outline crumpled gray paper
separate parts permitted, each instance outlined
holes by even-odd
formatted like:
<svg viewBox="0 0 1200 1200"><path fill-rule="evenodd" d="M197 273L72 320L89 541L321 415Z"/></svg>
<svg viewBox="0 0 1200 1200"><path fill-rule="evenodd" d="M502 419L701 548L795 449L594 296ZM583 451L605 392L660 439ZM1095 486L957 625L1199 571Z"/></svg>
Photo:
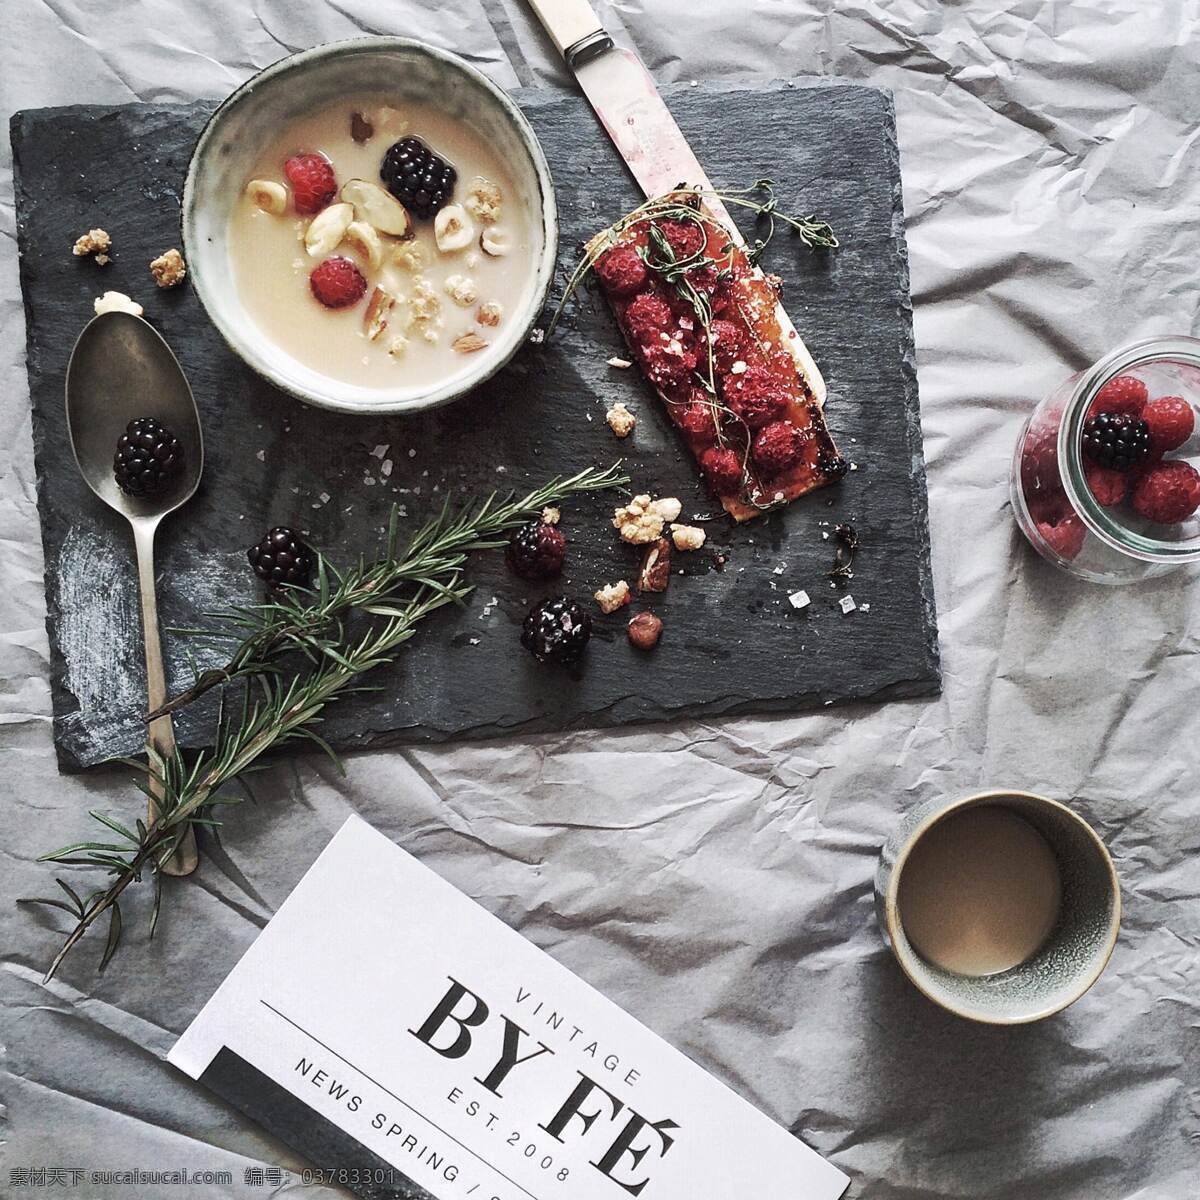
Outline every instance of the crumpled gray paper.
<svg viewBox="0 0 1200 1200"><path fill-rule="evenodd" d="M301 1160L166 1065L163 1055L350 810L356 811L733 1086L854 1176L851 1195L881 1199L1192 1200L1200 1191L1200 807L1197 797L1197 588L1186 574L1124 591L1071 583L1022 546L1006 505L1008 463L1022 415L1050 388L1118 343L1161 332L1196 332L1199 188L1200 12L1193 3L891 0L756 0L738 5L658 0L609 6L604 16L661 79L838 76L895 89L903 163L946 693L938 701L836 709L826 714L361 754L343 776L313 755L255 777L256 802L231 815L222 850L169 896L158 938L145 944L146 895L129 904L127 945L100 979L94 937L47 990L38 981L58 942L52 915L13 907L15 895L45 894L50 875L35 856L82 834L88 807L132 814L138 800L119 773L60 778L51 745L47 652L7 143L0 150L0 578L0 720L3 724L3 1098L8 1118L0 1195L40 1194L11 1184L10 1170L31 1167L230 1170L234 1184L64 1190L61 1194L194 1198L337 1192L300 1183ZM932 1007L906 983L880 943L870 901L875 855L900 809L923 798L998 784L1019 785L1076 803L1108 841L1123 881L1127 915L1112 965L1089 995L1055 1020L1010 1030L971 1026ZM9 3L0 57L2 107L223 96L256 69L295 49L362 33L408 34L459 50L503 85L567 85L548 43L516 0L205 3ZM247 1186L244 1170L269 1165L293 1172L284 1185Z"/></svg>

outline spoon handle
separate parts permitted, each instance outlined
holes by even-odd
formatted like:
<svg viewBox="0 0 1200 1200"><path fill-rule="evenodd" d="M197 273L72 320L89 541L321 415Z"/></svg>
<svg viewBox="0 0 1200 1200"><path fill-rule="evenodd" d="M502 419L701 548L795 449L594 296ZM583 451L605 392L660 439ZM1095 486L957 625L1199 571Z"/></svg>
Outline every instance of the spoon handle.
<svg viewBox="0 0 1200 1200"><path fill-rule="evenodd" d="M147 677L148 704L151 711L161 706L167 699L165 675L158 620L154 564L154 543L157 521L134 521L134 535L137 557ZM194 830L189 827L176 853L162 868L165 874L176 876L188 875L196 869L198 858ZM161 756L168 758L174 754L176 747L172 718L169 714L150 722L147 742ZM161 782L151 775L148 816L151 823L159 816L159 806L155 801L163 796Z"/></svg>

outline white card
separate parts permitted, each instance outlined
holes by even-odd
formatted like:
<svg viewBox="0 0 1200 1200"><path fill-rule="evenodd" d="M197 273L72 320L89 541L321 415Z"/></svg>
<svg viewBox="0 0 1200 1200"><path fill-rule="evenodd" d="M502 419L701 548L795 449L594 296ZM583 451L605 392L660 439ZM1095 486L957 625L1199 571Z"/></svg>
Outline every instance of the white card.
<svg viewBox="0 0 1200 1200"><path fill-rule="evenodd" d="M756 1200L837 1200L849 1182L842 1173L606 998L357 817L350 817L174 1047L169 1061L211 1087L362 1195L487 1200L686 1200L752 1197Z"/></svg>

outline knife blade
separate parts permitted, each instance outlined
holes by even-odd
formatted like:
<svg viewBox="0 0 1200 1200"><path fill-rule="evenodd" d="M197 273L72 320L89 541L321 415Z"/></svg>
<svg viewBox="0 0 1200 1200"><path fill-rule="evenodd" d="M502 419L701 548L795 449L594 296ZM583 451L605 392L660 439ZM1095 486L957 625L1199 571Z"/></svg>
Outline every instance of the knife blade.
<svg viewBox="0 0 1200 1200"><path fill-rule="evenodd" d="M633 51L617 47L587 0L530 0L530 5L568 65L600 121L646 196L651 199L677 189L681 185L705 190L704 204L742 246L746 243L667 106L645 66ZM826 390L824 378L782 305L777 302L775 314L787 346L808 381L818 404L824 405Z"/></svg>

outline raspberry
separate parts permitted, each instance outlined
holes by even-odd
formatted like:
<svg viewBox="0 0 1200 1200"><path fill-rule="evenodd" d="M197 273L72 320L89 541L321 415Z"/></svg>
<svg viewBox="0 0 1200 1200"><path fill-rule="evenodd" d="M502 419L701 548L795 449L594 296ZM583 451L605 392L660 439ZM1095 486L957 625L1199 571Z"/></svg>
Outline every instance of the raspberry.
<svg viewBox="0 0 1200 1200"><path fill-rule="evenodd" d="M334 256L321 262L310 274L310 287L317 300L327 308L338 309L353 305L363 296L366 290L366 280L359 268L349 259Z"/></svg>
<svg viewBox="0 0 1200 1200"><path fill-rule="evenodd" d="M717 431L712 405L704 399L695 399L686 403L671 406L671 415L676 425L689 437L704 444L711 444L716 441Z"/></svg>
<svg viewBox="0 0 1200 1200"><path fill-rule="evenodd" d="M1023 488L1027 501L1040 494L1061 492L1061 482L1057 454L1058 423L1036 422L1030 425L1022 444L1020 469Z"/></svg>
<svg viewBox="0 0 1200 1200"><path fill-rule="evenodd" d="M1056 524L1073 511L1065 495L1061 492L1054 494L1041 494L1025 497L1030 517L1035 524Z"/></svg>
<svg viewBox="0 0 1200 1200"><path fill-rule="evenodd" d="M745 340L742 328L734 322L726 319L715 319L710 323L709 334L713 349L713 357L716 370L722 374L727 374L734 363L744 356Z"/></svg>
<svg viewBox="0 0 1200 1200"><path fill-rule="evenodd" d="M284 167L284 173L291 187L295 211L307 215L316 213L330 203L336 192L336 179L332 166L326 158L316 153L303 153L287 158Z"/></svg>
<svg viewBox="0 0 1200 1200"><path fill-rule="evenodd" d="M632 245L621 245L612 248L599 257L593 268L607 291L617 297L633 296L645 287L648 275L644 262Z"/></svg>
<svg viewBox="0 0 1200 1200"><path fill-rule="evenodd" d="M1074 513L1070 513L1053 523L1038 522L1037 529L1051 551L1060 557L1069 561L1077 557L1081 550L1086 536L1086 528Z"/></svg>
<svg viewBox="0 0 1200 1200"><path fill-rule="evenodd" d="M1167 461L1150 468L1140 476L1134 486L1131 499L1133 508L1142 516L1157 523L1170 524L1181 522L1193 514L1200 505L1200 475L1189 463L1181 461Z"/></svg>
<svg viewBox="0 0 1200 1200"><path fill-rule="evenodd" d="M781 417L786 409L789 397L769 370L761 366L751 366L739 375L727 375L723 381L724 395L731 408L736 412L750 429L760 429Z"/></svg>
<svg viewBox="0 0 1200 1200"><path fill-rule="evenodd" d="M767 474L779 474L796 465L800 460L809 439L807 433L787 420L775 422L760 430L753 441L752 454L755 464Z"/></svg>
<svg viewBox="0 0 1200 1200"><path fill-rule="evenodd" d="M1103 507L1110 507L1120 503L1127 496L1130 486L1130 474L1089 463L1084 465L1084 473L1088 487L1096 501Z"/></svg>
<svg viewBox="0 0 1200 1200"><path fill-rule="evenodd" d="M1165 396L1151 401L1142 409L1141 417L1149 426L1152 450L1161 454L1182 446L1192 435L1195 423L1194 411L1188 401L1178 396Z"/></svg>
<svg viewBox="0 0 1200 1200"><path fill-rule="evenodd" d="M677 323L669 305L662 297L652 292L644 292L635 296L626 309L625 316L626 323L634 340L641 346L647 346L660 341L659 334L673 329Z"/></svg>
<svg viewBox="0 0 1200 1200"><path fill-rule="evenodd" d="M698 365L699 355L694 339L684 333L678 333L664 341L660 338L643 349L642 359L646 375L653 385L666 391L676 389L687 382Z"/></svg>
<svg viewBox="0 0 1200 1200"><path fill-rule="evenodd" d="M669 220L655 222L656 226L669 243L677 261L689 259L700 252L706 244L707 238L701 227L691 221Z"/></svg>
<svg viewBox="0 0 1200 1200"><path fill-rule="evenodd" d="M1117 376L1107 382L1099 391L1088 411L1088 418L1103 412L1122 413L1137 417L1148 398L1147 386L1140 380L1132 376Z"/></svg>
<svg viewBox="0 0 1200 1200"><path fill-rule="evenodd" d="M700 459L701 469L711 488L720 496L735 493L742 487L743 469L741 458L729 447L712 447L704 452Z"/></svg>

